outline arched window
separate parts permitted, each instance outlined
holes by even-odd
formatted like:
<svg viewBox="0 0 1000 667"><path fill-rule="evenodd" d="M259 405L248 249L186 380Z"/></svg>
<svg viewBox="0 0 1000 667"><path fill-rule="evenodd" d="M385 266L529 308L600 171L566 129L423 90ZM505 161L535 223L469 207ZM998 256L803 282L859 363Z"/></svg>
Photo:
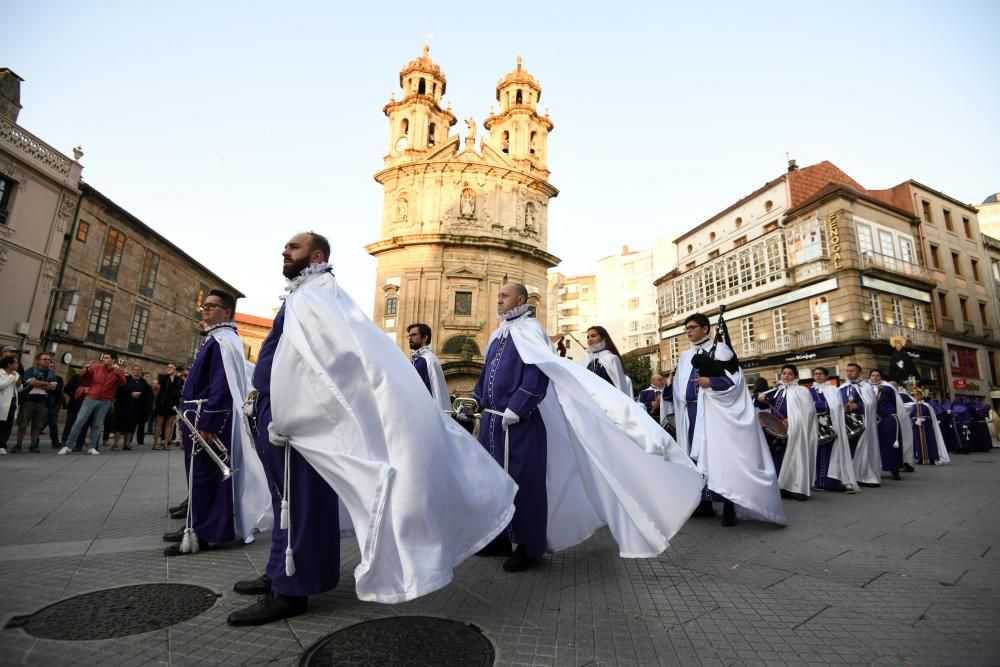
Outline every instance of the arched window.
<svg viewBox="0 0 1000 667"><path fill-rule="evenodd" d="M743 221L742 217L737 217L735 220L735 228L738 229L740 228L743 222Z"/></svg>
<svg viewBox="0 0 1000 667"><path fill-rule="evenodd" d="M715 232L711 232L709 236L709 238L710 242L714 242L716 238L716 234Z"/></svg>
<svg viewBox="0 0 1000 667"><path fill-rule="evenodd" d="M418 94L422 95L426 94L426 83L425 79L421 77L419 80L418 89Z"/></svg>
<svg viewBox="0 0 1000 667"><path fill-rule="evenodd" d="M441 353L445 355L459 355L480 356L480 352L478 346L475 341L471 336L459 335L451 338L445 342L442 348Z"/></svg>
<svg viewBox="0 0 1000 667"><path fill-rule="evenodd" d="M428 127L428 146L433 148L436 144L435 133L436 128L436 124L433 122L431 122Z"/></svg>
<svg viewBox="0 0 1000 667"><path fill-rule="evenodd" d="M693 251L693 246L692 244L688 244L686 247L686 253L689 254Z"/></svg>
<svg viewBox="0 0 1000 667"><path fill-rule="evenodd" d="M536 150L535 151L535 147L536 131L531 131L529 139L529 150L530 154L535 154Z"/></svg>
<svg viewBox="0 0 1000 667"><path fill-rule="evenodd" d="M515 104L519 104L517 105L523 104L523 100L522 91L521 89L517 89L516 94Z"/></svg>
<svg viewBox="0 0 1000 667"><path fill-rule="evenodd" d="M769 212L771 211L773 207L773 203L771 200L767 200L764 205L765 211L765 212Z"/></svg>
<svg viewBox="0 0 1000 667"><path fill-rule="evenodd" d="M436 81L432 86L432 96L436 97Z"/></svg>
<svg viewBox="0 0 1000 667"><path fill-rule="evenodd" d="M509 153L509 131L504 131L502 137L502 153Z"/></svg>
<svg viewBox="0 0 1000 667"><path fill-rule="evenodd" d="M408 119L404 118L401 122L400 128L401 134L405 136L408 135L409 127L409 123Z"/></svg>

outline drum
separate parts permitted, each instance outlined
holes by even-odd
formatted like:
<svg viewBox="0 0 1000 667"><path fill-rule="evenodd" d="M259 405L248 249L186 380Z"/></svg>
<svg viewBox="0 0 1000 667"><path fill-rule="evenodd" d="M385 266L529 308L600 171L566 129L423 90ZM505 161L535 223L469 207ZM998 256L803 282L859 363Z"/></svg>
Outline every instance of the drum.
<svg viewBox="0 0 1000 667"><path fill-rule="evenodd" d="M825 446L830 444L836 440L837 435L832 425L830 415L828 411L817 413L818 427L818 445Z"/></svg>
<svg viewBox="0 0 1000 667"><path fill-rule="evenodd" d="M767 412L758 412L758 421L762 429L775 440L782 441L786 441L788 433L787 422L772 414Z"/></svg>
<svg viewBox="0 0 1000 667"><path fill-rule="evenodd" d="M663 427L674 440L676 440L676 419L674 414L670 414L666 416L666 418Z"/></svg>
<svg viewBox="0 0 1000 667"><path fill-rule="evenodd" d="M861 437L865 429L865 423L864 418L857 414L853 413L845 413L845 425L847 434L849 440L856 440Z"/></svg>

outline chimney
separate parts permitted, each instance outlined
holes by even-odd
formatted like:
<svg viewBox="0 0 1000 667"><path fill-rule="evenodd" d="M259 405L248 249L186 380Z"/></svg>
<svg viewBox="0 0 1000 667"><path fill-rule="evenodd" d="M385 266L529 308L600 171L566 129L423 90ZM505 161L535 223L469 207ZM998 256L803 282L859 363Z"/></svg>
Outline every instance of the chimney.
<svg viewBox="0 0 1000 667"><path fill-rule="evenodd" d="M796 171L798 168L797 163L795 159L790 159L788 160L788 164L787 171L790 173Z"/></svg>
<svg viewBox="0 0 1000 667"><path fill-rule="evenodd" d="M628 245L623 245L622 248L622 255L626 255L629 254L629 250Z"/></svg>
<svg viewBox="0 0 1000 667"><path fill-rule="evenodd" d="M16 122L22 105L20 103L20 83L24 80L8 68L0 68L0 115Z"/></svg>

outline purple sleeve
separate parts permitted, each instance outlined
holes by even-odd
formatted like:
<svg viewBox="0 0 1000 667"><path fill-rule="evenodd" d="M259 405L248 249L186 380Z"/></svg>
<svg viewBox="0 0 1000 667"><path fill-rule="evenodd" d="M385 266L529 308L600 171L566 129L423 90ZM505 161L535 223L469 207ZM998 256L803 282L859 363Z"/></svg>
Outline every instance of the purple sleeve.
<svg viewBox="0 0 1000 667"><path fill-rule="evenodd" d="M524 365L520 385L511 398L508 407L523 419L528 418L545 396L549 381L548 377L534 365Z"/></svg>
<svg viewBox="0 0 1000 667"><path fill-rule="evenodd" d="M727 376L722 376L718 377L709 377L711 390L718 391L724 391L734 386L734 382Z"/></svg>
<svg viewBox="0 0 1000 667"><path fill-rule="evenodd" d="M217 342L211 341L205 346L208 357L201 366L204 384L207 389L207 395L201 396L207 400L202 409L198 425L199 430L216 433L222 432L229 420L233 407L233 399L230 393L220 348Z"/></svg>
<svg viewBox="0 0 1000 667"><path fill-rule="evenodd" d="M417 357L413 362L414 367L429 392L433 395L429 374L428 372L426 359L422 357Z"/></svg>
<svg viewBox="0 0 1000 667"><path fill-rule="evenodd" d="M814 388L810 388L817 412L823 412L828 410L829 408L828 402L826 401L825 396Z"/></svg>

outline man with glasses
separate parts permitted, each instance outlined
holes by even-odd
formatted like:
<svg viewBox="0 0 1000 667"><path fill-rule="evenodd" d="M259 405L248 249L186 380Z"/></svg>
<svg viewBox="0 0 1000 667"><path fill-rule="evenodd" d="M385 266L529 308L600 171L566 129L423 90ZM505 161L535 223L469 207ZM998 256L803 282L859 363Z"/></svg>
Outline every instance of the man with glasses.
<svg viewBox="0 0 1000 667"><path fill-rule="evenodd" d="M76 442L81 431L89 425L91 429L91 446L87 453L91 455L99 455L98 447L101 440L105 419L118 388L126 384L125 372L117 366L118 353L112 350L101 355L100 361L83 371L80 378L81 386L87 386L86 396L63 448L59 450L58 455L66 455L71 452L69 444Z"/></svg>
<svg viewBox="0 0 1000 667"><path fill-rule="evenodd" d="M414 323L407 327L409 346L412 352L412 363L418 374L437 404L446 411L451 409L448 390L441 364L430 347L432 336L431 328L427 325L422 323Z"/></svg>

